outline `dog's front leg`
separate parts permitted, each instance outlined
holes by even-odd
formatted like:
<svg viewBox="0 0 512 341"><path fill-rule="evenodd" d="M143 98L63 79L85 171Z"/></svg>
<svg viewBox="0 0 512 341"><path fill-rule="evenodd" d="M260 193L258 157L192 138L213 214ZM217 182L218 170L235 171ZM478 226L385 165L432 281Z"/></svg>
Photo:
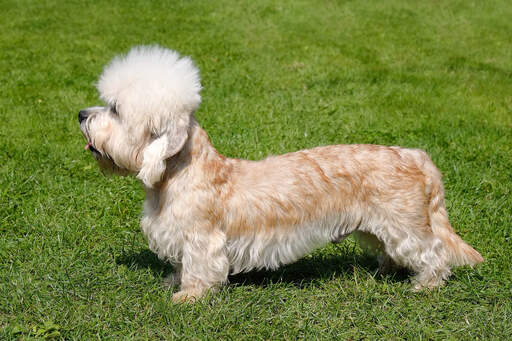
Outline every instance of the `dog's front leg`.
<svg viewBox="0 0 512 341"><path fill-rule="evenodd" d="M214 290L227 281L229 270L229 262L226 253L226 238L224 233L218 230L198 229L185 233L183 246L183 250L181 274L181 284L180 291L173 295L173 301L178 302L191 302L201 297L209 290Z"/></svg>

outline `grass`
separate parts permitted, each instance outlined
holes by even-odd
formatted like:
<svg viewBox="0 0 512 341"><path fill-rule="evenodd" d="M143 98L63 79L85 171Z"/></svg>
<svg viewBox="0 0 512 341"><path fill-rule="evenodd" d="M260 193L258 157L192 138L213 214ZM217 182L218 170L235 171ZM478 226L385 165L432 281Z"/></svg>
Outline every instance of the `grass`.
<svg viewBox="0 0 512 341"><path fill-rule="evenodd" d="M401 339L506 340L512 336L511 198L512 170L512 4L508 1L271 1L104 1L0 0L0 270L0 339L62 338L67 339L125 338L142 339ZM428 292L411 293L406 273L377 277L375 260L363 254L353 241L328 246L276 272L256 272L231 277L231 285L193 305L173 305L170 300L172 292L161 287L161 278L172 270L149 251L138 225L143 197L142 187L134 178L104 178L88 153L83 151L84 142L77 125L77 110L98 103L94 84L104 65L116 54L127 51L132 45L157 43L190 55L201 69L204 101L196 116L220 152L229 156L253 159L319 145L339 143L373 143L425 148L443 173L451 222L460 235L484 255L485 263L475 269L459 268L445 287Z"/></svg>

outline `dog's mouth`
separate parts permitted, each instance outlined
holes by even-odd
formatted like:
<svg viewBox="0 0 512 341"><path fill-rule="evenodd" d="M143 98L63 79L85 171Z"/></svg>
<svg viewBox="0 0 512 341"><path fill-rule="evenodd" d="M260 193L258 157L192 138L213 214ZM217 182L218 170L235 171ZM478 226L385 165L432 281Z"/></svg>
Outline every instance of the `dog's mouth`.
<svg viewBox="0 0 512 341"><path fill-rule="evenodd" d="M93 153L95 153L100 154L98 150L89 142L85 145L84 150L89 150Z"/></svg>
<svg viewBox="0 0 512 341"><path fill-rule="evenodd" d="M101 155L101 154L93 145L90 141L89 135L88 130L89 132L88 122L90 122L90 120L88 119L81 122L80 121L80 125L81 131L83 135L87 142L87 143L84 148L84 150L88 150L94 155Z"/></svg>

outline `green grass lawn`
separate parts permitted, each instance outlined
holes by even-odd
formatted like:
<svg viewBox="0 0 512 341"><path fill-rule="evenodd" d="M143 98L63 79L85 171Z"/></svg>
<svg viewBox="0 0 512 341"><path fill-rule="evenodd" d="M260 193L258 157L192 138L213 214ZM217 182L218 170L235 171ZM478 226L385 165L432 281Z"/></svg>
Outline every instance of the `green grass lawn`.
<svg viewBox="0 0 512 341"><path fill-rule="evenodd" d="M512 338L512 317L512 1L378 1L285 1L49 1L0 0L0 339L55 337L67 339L127 338L140 339L404 339L503 340ZM161 279L172 270L149 251L138 224L144 195L141 185L133 178L104 177L84 146L77 122L78 110L99 103L94 85L105 64L114 56L128 51L132 45L157 43L191 56L201 70L203 102L196 116L220 152L228 156L253 159L319 145L346 143L373 143L426 149L443 173L450 219L456 231L486 259L477 269L458 268L445 288L412 294L406 273L378 277L376 260L363 254L352 240L322 248L298 262L274 272L256 272L230 277L230 285L193 305L176 305L171 302L172 291L161 287Z"/></svg>

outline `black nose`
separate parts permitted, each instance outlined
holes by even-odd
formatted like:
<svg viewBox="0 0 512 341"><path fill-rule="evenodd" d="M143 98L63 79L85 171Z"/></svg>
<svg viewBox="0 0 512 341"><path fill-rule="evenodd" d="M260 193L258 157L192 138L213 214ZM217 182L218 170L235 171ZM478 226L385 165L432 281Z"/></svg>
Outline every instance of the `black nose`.
<svg viewBox="0 0 512 341"><path fill-rule="evenodd" d="M80 123L88 117L88 112L85 110L81 110L78 115L78 117L79 123Z"/></svg>

